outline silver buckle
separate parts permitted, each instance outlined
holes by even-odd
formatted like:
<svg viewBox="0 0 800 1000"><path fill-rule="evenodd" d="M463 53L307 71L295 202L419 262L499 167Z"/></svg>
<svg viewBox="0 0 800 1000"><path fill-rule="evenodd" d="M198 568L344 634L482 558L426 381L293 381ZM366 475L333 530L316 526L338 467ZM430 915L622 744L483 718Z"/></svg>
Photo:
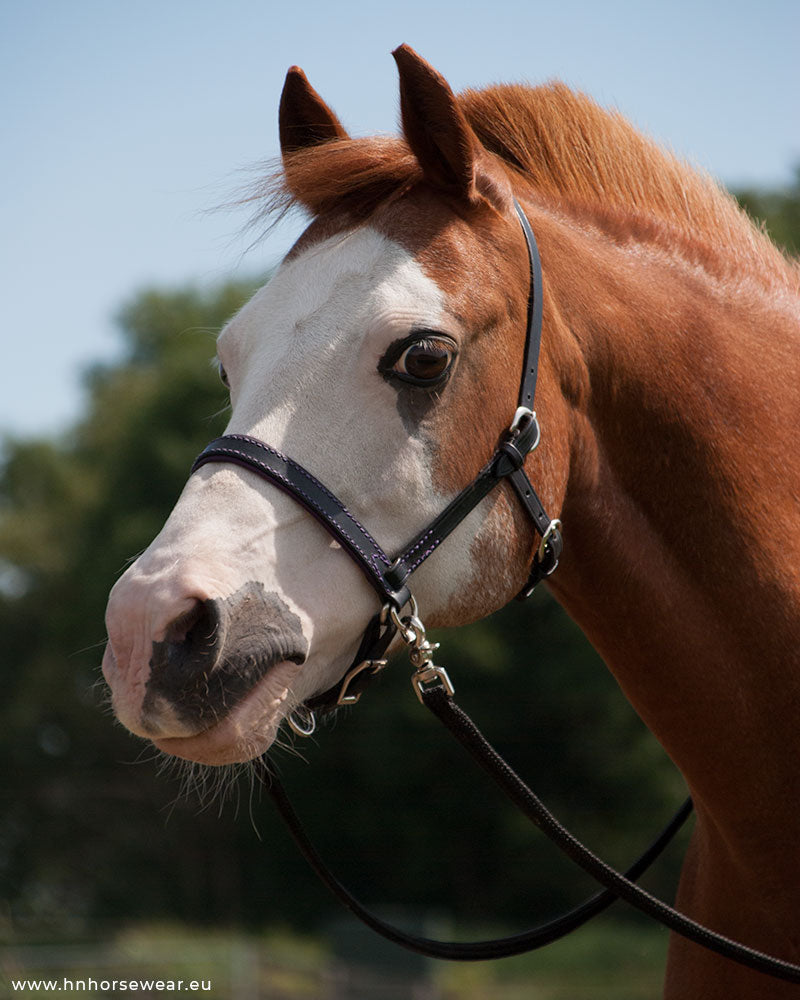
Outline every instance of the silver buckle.
<svg viewBox="0 0 800 1000"><path fill-rule="evenodd" d="M552 536L555 532L561 529L562 525L561 521L558 519L552 519L543 536L537 552L537 557L539 561L543 560L545 556L547 547Z"/></svg>
<svg viewBox="0 0 800 1000"><path fill-rule="evenodd" d="M509 429L511 433L517 431L525 418L536 419L536 413L529 408L528 407L520 406L516 410Z"/></svg>
<svg viewBox="0 0 800 1000"><path fill-rule="evenodd" d="M508 433L513 436L519 432L522 425L526 418L531 421L536 425L536 435L534 441L528 449L528 453L534 451L539 445L541 438L541 429L537 417L536 412L524 406L520 406L516 410L510 426Z"/></svg>

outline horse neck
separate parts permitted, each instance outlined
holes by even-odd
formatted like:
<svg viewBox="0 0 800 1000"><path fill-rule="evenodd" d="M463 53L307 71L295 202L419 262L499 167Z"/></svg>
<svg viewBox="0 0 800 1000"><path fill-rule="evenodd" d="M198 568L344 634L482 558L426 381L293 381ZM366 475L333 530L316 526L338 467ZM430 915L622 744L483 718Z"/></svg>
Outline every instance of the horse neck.
<svg viewBox="0 0 800 1000"><path fill-rule="evenodd" d="M699 801L706 800L720 822L737 823L742 783L749 784L765 812L797 798L800 788L792 755L800 696L800 606L798 508L799 459L791 445L798 422L799 332L784 285L777 306L756 275L734 274L665 250L664 244L612 240L591 229L543 219L537 224L548 292L546 301L561 363L561 385L575 380L563 373L582 369L584 390L569 401L571 470L562 507L567 551L551 587L601 653L635 707L681 767Z"/></svg>

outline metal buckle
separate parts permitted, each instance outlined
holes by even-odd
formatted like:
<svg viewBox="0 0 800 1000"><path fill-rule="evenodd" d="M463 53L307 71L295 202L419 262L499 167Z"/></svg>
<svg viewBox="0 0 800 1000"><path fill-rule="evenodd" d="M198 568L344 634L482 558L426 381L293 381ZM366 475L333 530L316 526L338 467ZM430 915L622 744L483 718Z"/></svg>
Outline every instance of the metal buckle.
<svg viewBox="0 0 800 1000"><path fill-rule="evenodd" d="M349 688L354 679L366 670L370 670L373 674L378 672L384 668L389 661L385 659L374 660L368 659L363 661L352 669L345 677L342 683L341 689L336 702L337 706L350 705L356 704L360 699L362 692L348 693Z"/></svg>
<svg viewBox="0 0 800 1000"><path fill-rule="evenodd" d="M552 519L543 536L537 552L537 559L541 562L545 558L550 540L553 534L561 529L563 523L558 519Z"/></svg>
<svg viewBox="0 0 800 1000"><path fill-rule="evenodd" d="M541 438L541 429L537 417L536 412L524 406L520 406L516 410L510 426L508 432L512 439L519 436L522 432L526 419L530 422L535 425L535 436L533 441L527 448L525 454L529 453L535 450L539 445Z"/></svg>
<svg viewBox="0 0 800 1000"><path fill-rule="evenodd" d="M521 406L517 408L508 431L512 434L518 430L526 417L531 418L535 418L535 412L527 407Z"/></svg>
<svg viewBox="0 0 800 1000"><path fill-rule="evenodd" d="M518 431L522 425L524 420L527 418L538 423L537 419L536 412L525 406L519 406L516 410L509 429L512 434Z"/></svg>

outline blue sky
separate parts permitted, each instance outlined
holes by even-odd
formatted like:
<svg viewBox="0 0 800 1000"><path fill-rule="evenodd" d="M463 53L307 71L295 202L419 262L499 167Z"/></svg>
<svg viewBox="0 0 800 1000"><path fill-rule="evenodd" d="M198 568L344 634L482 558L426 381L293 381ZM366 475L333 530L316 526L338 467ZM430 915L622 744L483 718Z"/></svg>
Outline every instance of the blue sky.
<svg viewBox="0 0 800 1000"><path fill-rule="evenodd" d="M297 62L355 135L396 129L397 85L391 50L405 40L443 72L455 89L509 80L537 82L556 77L619 109L647 132L729 184L784 184L800 159L800 5L794 0L659 3L564 0L557 5L529 0L406 0L401 4L218 0L0 0L1 191L3 219L0 264L5 321L0 433L47 434L68 426L81 409L81 372L96 359L113 359L121 347L113 316L138 288L216 282L228 275L260 272L282 254L300 229L298 219L250 254L239 233L245 214L208 211L228 199L243 182L242 170L277 154L277 103L287 67Z"/></svg>

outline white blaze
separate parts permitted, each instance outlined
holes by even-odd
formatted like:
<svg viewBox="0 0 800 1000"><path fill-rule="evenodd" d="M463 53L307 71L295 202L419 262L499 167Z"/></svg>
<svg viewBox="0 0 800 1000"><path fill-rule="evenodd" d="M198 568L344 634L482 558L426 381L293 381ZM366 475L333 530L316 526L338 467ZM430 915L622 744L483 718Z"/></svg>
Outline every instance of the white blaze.
<svg viewBox="0 0 800 1000"><path fill-rule="evenodd" d="M287 262L228 325L219 338L218 353L232 385L232 416L226 432L248 434L293 457L334 492L392 557L452 499L434 490L423 436L410 435L398 412L398 390L378 372L378 363L390 345L416 329L453 331L441 290L407 251L371 228L361 228L318 244ZM261 582L267 592L276 592L301 621L310 652L293 685L293 696L301 700L337 681L352 658L367 621L378 609L378 599L358 568L329 534L290 497L249 471L214 462L193 475L161 533L115 588L117 601L139 601L138 634L125 634L126 624L108 625L115 648L139 650L138 689L145 683L148 643L162 638L180 600L227 597L249 581ZM447 543L412 578L422 613L446 606L457 588L473 577L468 543ZM115 698L118 712L124 722L126 697ZM138 696L128 691L132 718Z"/></svg>

